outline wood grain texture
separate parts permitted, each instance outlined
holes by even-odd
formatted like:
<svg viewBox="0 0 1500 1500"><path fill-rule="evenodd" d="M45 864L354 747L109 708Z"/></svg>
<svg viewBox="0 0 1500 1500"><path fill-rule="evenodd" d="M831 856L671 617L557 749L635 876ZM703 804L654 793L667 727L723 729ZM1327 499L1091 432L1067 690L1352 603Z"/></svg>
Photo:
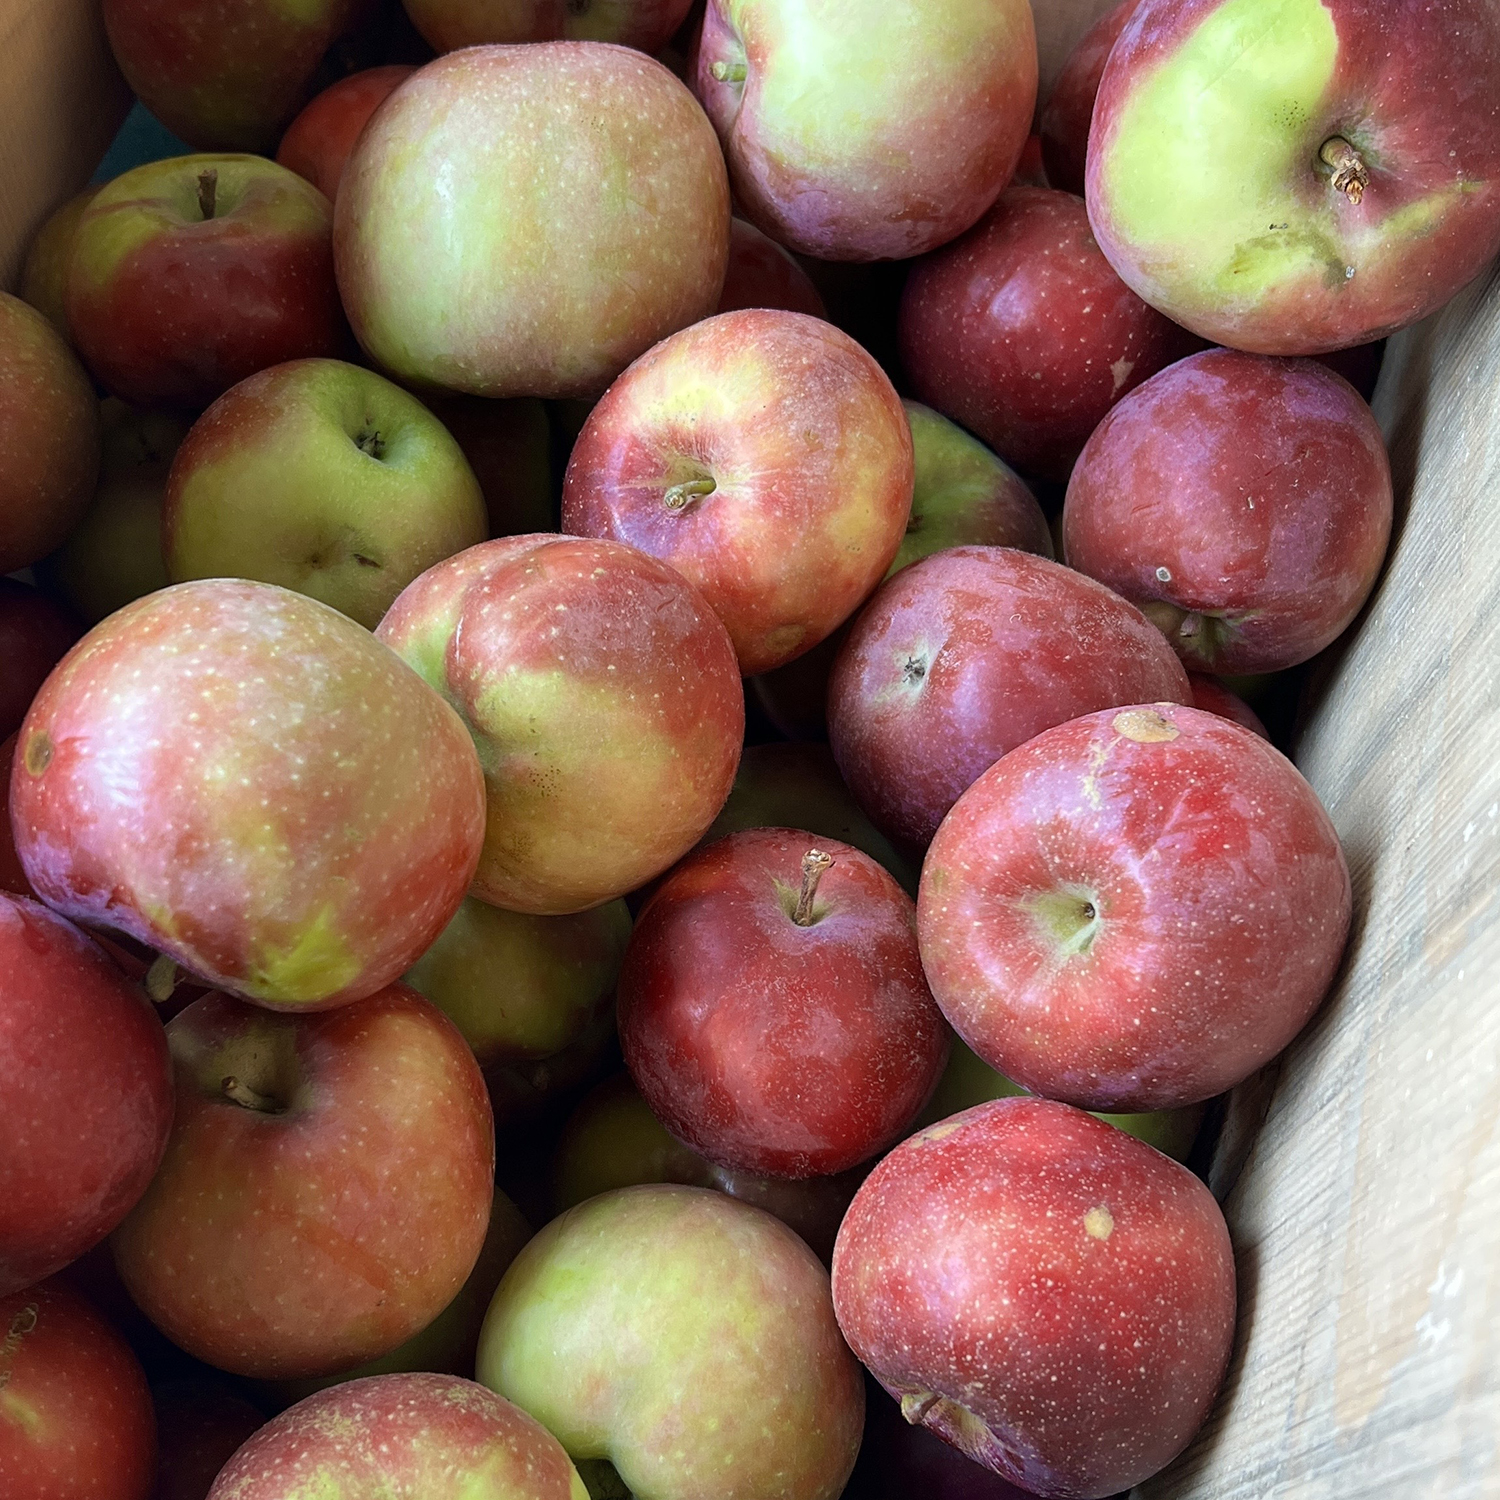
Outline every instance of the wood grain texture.
<svg viewBox="0 0 1500 1500"><path fill-rule="evenodd" d="M1039 106L1045 103L1069 53L1097 19L1114 7L1118 0L1031 0L1036 25L1039 59Z"/></svg>
<svg viewBox="0 0 1500 1500"><path fill-rule="evenodd" d="M48 214L87 181L128 110L130 95L107 47L98 0L0 0L0 288L13 290L29 239Z"/></svg>
<svg viewBox="0 0 1500 1500"><path fill-rule="evenodd" d="M1180 1463L1137 1491L1141 1500L1481 1500L1500 1495L1500 561L1500 267L1433 319L1394 340L1375 405L1391 445L1398 500L1397 536L1385 576L1357 630L1313 678L1297 759L1331 812L1350 859L1356 896L1355 936L1336 992L1270 1080L1269 1109L1226 1206L1242 1277L1240 1332L1226 1388L1205 1432Z"/></svg>

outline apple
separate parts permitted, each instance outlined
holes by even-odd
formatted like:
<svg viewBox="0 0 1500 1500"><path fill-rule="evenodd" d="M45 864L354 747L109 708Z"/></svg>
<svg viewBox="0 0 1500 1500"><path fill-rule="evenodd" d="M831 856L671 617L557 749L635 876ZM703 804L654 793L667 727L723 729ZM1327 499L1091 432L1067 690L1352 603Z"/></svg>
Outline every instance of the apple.
<svg viewBox="0 0 1500 1500"><path fill-rule="evenodd" d="M361 345L393 377L488 396L596 396L633 359L667 335L710 314L717 303L727 264L730 211L726 170L711 128L685 86L661 65L630 49L592 41L468 48L428 64L399 87L373 117L348 160L335 214L335 258L345 306Z"/></svg>
<svg viewBox="0 0 1500 1500"><path fill-rule="evenodd" d="M331 203L335 199L344 168L355 143L372 114L394 89L416 70L408 64L393 64L361 70L337 81L313 98L288 126L277 149L275 161L312 183Z"/></svg>
<svg viewBox="0 0 1500 1500"><path fill-rule="evenodd" d="M732 219L728 267L717 310L721 313L750 308L776 308L826 319L827 312L823 299L808 274L790 253L747 221L736 216Z"/></svg>
<svg viewBox="0 0 1500 1500"><path fill-rule="evenodd" d="M112 396L100 403L103 451L99 482L87 509L60 548L37 565L37 573L89 623L96 623L136 599L167 586L169 581L161 549L161 515L171 463L191 424L177 413L138 410Z"/></svg>
<svg viewBox="0 0 1500 1500"><path fill-rule="evenodd" d="M1054 725L1107 706L1162 700L1185 701L1191 692L1184 672L1162 636L1136 609L1097 583L1044 558L1007 548L965 546L926 557L886 583L857 620L835 664L828 691L831 748L846 782L872 821L902 849L922 850L963 791L1003 754Z"/></svg>
<svg viewBox="0 0 1500 1500"><path fill-rule="evenodd" d="M1227 1367L1235 1321L1235 1268L1228 1230L1211 1193L1190 1171L1119 1130L1064 1104L1014 1097L981 1105L911 1137L879 1164L857 1194L840 1231L833 1261L834 1298L840 1327L856 1353L902 1406L903 1413L1025 1491L1044 1497L1105 1497L1145 1480L1184 1449L1207 1414Z"/></svg>
<svg viewBox="0 0 1500 1500"><path fill-rule="evenodd" d="M623 1058L648 1105L674 1135L715 1163L764 1175L799 1178L843 1173L896 1142L920 1111L947 1063L949 1037L923 977L911 900L882 866L854 847L791 829L752 829L722 838L683 859L641 912L619 975L618 1016Z"/></svg>
<svg viewBox="0 0 1500 1500"><path fill-rule="evenodd" d="M1011 547L1050 559L1054 555L1049 525L1032 492L1013 470L979 441L930 407L909 399L903 402L912 434L915 460L914 498L904 540L887 573L888 578L933 552L973 544Z"/></svg>
<svg viewBox="0 0 1500 1500"><path fill-rule="evenodd" d="M833 1176L788 1180L715 1165L671 1135L652 1112L626 1072L603 1081L585 1097L569 1119L557 1143L550 1174L552 1198L558 1213L605 1192L644 1183L669 1183L712 1188L768 1212L794 1230L825 1264L829 1263L838 1226L864 1174L858 1169Z"/></svg>
<svg viewBox="0 0 1500 1500"><path fill-rule="evenodd" d="M103 0L103 18L111 49L133 91L169 130L199 150L258 150L268 147L302 102L319 65L332 43L366 8L357 0L299 0L292 6L273 0Z"/></svg>
<svg viewBox="0 0 1500 1500"><path fill-rule="evenodd" d="M552 468L552 432L545 405L536 399L497 400L465 395L429 395L426 403L461 447L480 485L488 513L489 538L558 530L558 520Z"/></svg>
<svg viewBox="0 0 1500 1500"><path fill-rule="evenodd" d="M760 709L776 731L794 742L825 742L828 737L827 714L828 682L835 663L857 614L819 644L780 668L747 679L747 688L753 694Z"/></svg>
<svg viewBox="0 0 1500 1500"><path fill-rule="evenodd" d="M955 1039L947 1068L930 1100L918 1119L919 1126L932 1125L974 1106L994 1099L1025 1096L1028 1092L981 1060L961 1039ZM1179 1161L1186 1161L1196 1141L1207 1109L1201 1102L1176 1109L1135 1113L1092 1113Z"/></svg>
<svg viewBox="0 0 1500 1500"><path fill-rule="evenodd" d="M19 728L34 697L53 668L82 633L79 621L53 599L34 587L15 578L0 578L0 661L5 665L0 680L0 735L9 736Z"/></svg>
<svg viewBox="0 0 1500 1500"><path fill-rule="evenodd" d="M86 1302L55 1282L45 1282L0 1298L0 1463L7 1497L61 1497L65 1500L152 1500L156 1466L155 1418L144 1372L125 1342Z"/></svg>
<svg viewBox="0 0 1500 1500"><path fill-rule="evenodd" d="M1090 439L1071 480L1064 512L1065 548L1069 564L1130 598L1159 626L1185 663L1196 670L1236 674L1270 672L1302 663L1345 631L1374 587L1390 540L1393 511L1392 477L1382 434L1368 406L1347 383L1315 361L1286 361L1212 349L1159 374L1109 414Z"/></svg>
<svg viewBox="0 0 1500 1500"><path fill-rule="evenodd" d="M710 1190L650 1184L602 1194L551 1221L525 1248L500 1283L481 1334L477 1379L538 1418L598 1484L622 1485L638 1500L701 1500L702 1495L777 1496L782 1500L836 1500L852 1468L860 1441L864 1402L861 1375L835 1324L827 1273L801 1239L772 1216Z"/></svg>
<svg viewBox="0 0 1500 1500"><path fill-rule="evenodd" d="M669 42L691 10L692 0L403 0L406 12L424 38L440 53L482 44L547 42L563 39L615 43L655 54Z"/></svg>
<svg viewBox="0 0 1500 1500"><path fill-rule="evenodd" d="M1039 117L1040 142L1048 185L1072 194L1082 195L1085 191L1087 147L1094 106L1104 68L1114 45L1142 0L1120 0L1091 26L1069 54Z"/></svg>
<svg viewBox="0 0 1500 1500"><path fill-rule="evenodd" d="M447 925L472 876L484 836L484 782L468 733L450 708L366 631L325 605L271 585L219 580L178 585L134 602L94 628L47 681L23 723L10 803L18 855L36 892L66 916L119 930L158 950L208 982L272 1006L329 1007L373 993L404 972Z"/></svg>
<svg viewBox="0 0 1500 1500"><path fill-rule="evenodd" d="M240 155L189 155L139 166L100 189L79 222L68 272L65 303L69 328L86 365L112 393L138 406L200 410L239 381L267 367L297 358L339 354L347 338L333 274L330 203L301 177L263 158Z"/></svg>
<svg viewBox="0 0 1500 1500"><path fill-rule="evenodd" d="M453 437L417 399L369 369L331 359L304 359L282 364L250 377L229 390L195 423L173 461L162 512L161 549L172 582L225 577L252 577L320 599L372 631L402 590L429 567L487 538L488 516L477 480Z"/></svg>
<svg viewBox="0 0 1500 1500"><path fill-rule="evenodd" d="M779 667L824 639L871 593L895 557L910 515L913 480L912 438L899 397L875 361L848 336L822 320L780 310L752 309L712 317L667 339L629 367L594 408L572 450L564 485L561 523L566 532L627 542L669 563L700 588L729 631L743 674L752 675Z"/></svg>
<svg viewBox="0 0 1500 1500"><path fill-rule="evenodd" d="M22 299L44 314L63 338L71 342L66 316L64 297L69 262L78 225L99 187L90 185L57 208L44 222L31 241L22 270L20 293Z"/></svg>
<svg viewBox="0 0 1500 1500"><path fill-rule="evenodd" d="M883 865L909 894L915 895L917 871L867 819L843 781L826 744L773 742L745 748L730 796L701 842L707 844L726 835L754 828L794 828L852 845Z"/></svg>
<svg viewBox="0 0 1500 1500"><path fill-rule="evenodd" d="M601 1012L612 1004L616 979L631 929L630 911L621 899L569 916L538 916L501 909L468 897L443 932L405 976L405 982L432 1000L458 1027L482 1067L543 1060L567 1049L586 1035Z"/></svg>
<svg viewBox="0 0 1500 1500"><path fill-rule="evenodd" d="M107 1236L148 1188L166 1147L172 1116L172 1079L162 1027L145 998L84 933L34 901L0 893L0 1073L6 1081L6 1125L0 1150L0 1176L7 1186L0 1198L0 1295L7 1295L60 1270Z"/></svg>
<svg viewBox="0 0 1500 1500"><path fill-rule="evenodd" d="M388 1352L425 1327L452 1301L476 1263L490 1218L495 1159L492 1116L479 1070L456 1028L429 1001L395 984L358 1003L308 1015L279 1014L215 993L196 1001L168 1024L178 1103L165 1159L146 1194L113 1234L115 1261L130 1296L171 1340L189 1353L231 1373L266 1379L330 1374Z"/></svg>
<svg viewBox="0 0 1500 1500"><path fill-rule="evenodd" d="M588 1500L589 1493L560 1444L539 1424L517 1408L470 1381L444 1374L414 1373L387 1375L345 1383L311 1396L262 1427L227 1463L207 1500L285 1500L316 1495L319 1500L372 1500L376 1495L487 1500Z"/></svg>
<svg viewBox="0 0 1500 1500"><path fill-rule="evenodd" d="M1022 186L1010 188L972 231L913 267L902 298L899 329L902 357L916 396L969 428L1008 462L1047 479L1065 481L1080 450L1109 408L1152 374L1199 347L1197 341L1137 297L1117 276L1093 239L1083 199L1054 190Z"/></svg>
<svg viewBox="0 0 1500 1500"><path fill-rule="evenodd" d="M18 740L18 733L13 733L0 744L0 892L35 898L35 894L25 874L16 851L9 813L9 791L12 771Z"/></svg>
<svg viewBox="0 0 1500 1500"><path fill-rule="evenodd" d="M547 1058L492 1064L483 1071L498 1127L514 1138L522 1136L533 1141L560 1127L570 1111L591 1088L619 1066L614 1006L607 1002L590 1015L582 1031L569 1046Z"/></svg>
<svg viewBox="0 0 1500 1500"><path fill-rule="evenodd" d="M485 767L488 831L471 894L497 905L542 916L584 911L632 891L676 862L704 834L732 787L744 730L743 694L729 636L700 593L668 565L619 542L535 534L486 542L430 569L399 597L378 629L379 636L463 714Z"/></svg>
<svg viewBox="0 0 1500 1500"><path fill-rule="evenodd" d="M1263 723L1252 707L1217 678L1205 674L1189 672L1189 680L1192 691L1193 706L1203 711L1213 713L1237 723L1268 741L1270 737Z"/></svg>
<svg viewBox="0 0 1500 1500"><path fill-rule="evenodd" d="M20 299L0 291L0 574L10 573L34 563L58 545L82 516L98 477L101 445L98 406L91 384L65 340L44 314Z"/></svg>
<svg viewBox="0 0 1500 1500"><path fill-rule="evenodd" d="M1095 1110L1151 1112L1209 1099L1241 1081L1284 1049L1321 1003L1338 968L1350 925L1350 879L1337 834L1311 787L1284 756L1248 729L1198 709L1161 704L1092 713L1050 729L999 760L957 801L927 853L919 899L921 956L933 994L954 1028L983 1060L1032 1092Z"/></svg>
<svg viewBox="0 0 1500 1500"><path fill-rule="evenodd" d="M1170 317L1213 342L1263 354L1304 355L1374 341L1435 311L1483 269L1500 249L1500 11L1488 0L1455 0L1443 5L1372 5L1366 0L1287 0L1270 11L1260 0L1152 0L1136 12L1111 53L1099 87L1088 146L1087 195L1091 222L1104 254L1133 291Z"/></svg>
<svg viewBox="0 0 1500 1500"><path fill-rule="evenodd" d="M722 140L737 203L746 217L788 249L827 260L900 260L924 253L960 234L982 215L1010 179L1028 135L1036 99L1037 56L1031 8L1024 0L927 0L919 6L843 0L708 0L692 84Z"/></svg>
<svg viewBox="0 0 1500 1500"><path fill-rule="evenodd" d="M152 1388L157 1426L159 1453L157 1481L151 1500L204 1500L225 1463L265 1421L264 1413L224 1384L210 1383L198 1379L182 1378Z"/></svg>

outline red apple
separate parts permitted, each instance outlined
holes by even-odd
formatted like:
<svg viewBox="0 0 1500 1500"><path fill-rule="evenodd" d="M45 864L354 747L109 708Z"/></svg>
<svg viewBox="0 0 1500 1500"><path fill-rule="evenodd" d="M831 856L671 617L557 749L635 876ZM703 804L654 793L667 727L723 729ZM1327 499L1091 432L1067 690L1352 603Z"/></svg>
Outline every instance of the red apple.
<svg viewBox="0 0 1500 1500"><path fill-rule="evenodd" d="M6 1079L6 1125L0 1144L0 1296L61 1270L109 1234L148 1188L166 1147L172 1112L172 1080L162 1028L145 997L84 933L33 901L0 893L0 1075Z"/></svg>
<svg viewBox="0 0 1500 1500"><path fill-rule="evenodd" d="M1190 1171L1112 1126L1050 1100L1013 1098L978 1106L911 1137L879 1164L856 1196L839 1234L832 1267L835 1306L844 1336L914 1423L919 1422L1004 1478L1041 1497L1103 1497L1128 1488L1161 1469L1185 1447L1205 1418L1228 1362L1235 1321L1235 1269L1227 1227L1211 1193Z"/></svg>
<svg viewBox="0 0 1500 1500"><path fill-rule="evenodd" d="M383 621L377 634L462 711L485 767L489 827L472 894L493 904L546 916L582 911L624 894L660 874L698 841L722 806L735 775L744 723L743 697L731 640L702 595L672 567L618 542L535 534L485 543L436 566L407 588Z"/></svg>
<svg viewBox="0 0 1500 1500"><path fill-rule="evenodd" d="M225 1386L183 1378L152 1389L158 1431L159 1463L156 1487L151 1500L206 1500L215 1479L228 1460L265 1421L263 1412Z"/></svg>
<svg viewBox="0 0 1500 1500"><path fill-rule="evenodd" d="M98 476L101 444L98 405L91 384L67 343L43 314L20 299L0 291L0 575L29 566L61 543L83 514Z"/></svg>
<svg viewBox="0 0 1500 1500"><path fill-rule="evenodd" d="M0 1474L7 1500L151 1500L156 1469L156 1424L144 1372L121 1337L83 1300L52 1281L0 1298Z"/></svg>
<svg viewBox="0 0 1500 1500"><path fill-rule="evenodd" d="M1192 706L1206 712L1213 713L1237 723L1263 738L1269 740L1269 735L1263 723L1252 707L1215 677L1198 673L1189 673L1193 701Z"/></svg>
<svg viewBox="0 0 1500 1500"><path fill-rule="evenodd" d="M146 1194L113 1235L119 1274L135 1302L180 1348L232 1373L270 1379L332 1373L387 1352L430 1323L451 1302L475 1263L488 1226L494 1177L493 1120L476 1063L454 1026L417 993L397 984L357 1004L311 1015L278 1015L215 993L193 1003L167 1026L178 1088L176 1114L165 1160Z"/></svg>
<svg viewBox="0 0 1500 1500"><path fill-rule="evenodd" d="M416 70L411 65L395 64L371 68L346 76L321 92L301 110L283 135L274 160L312 183L331 203L335 198L349 154L370 117L391 92Z"/></svg>
<svg viewBox="0 0 1500 1500"><path fill-rule="evenodd" d="M487 507L489 538L537 533L558 529L557 505L553 487L552 434L545 404L534 399L497 400L474 396L428 394L424 400L460 446L479 483Z"/></svg>
<svg viewBox="0 0 1500 1500"><path fill-rule="evenodd" d="M932 249L971 226L994 200L1015 169L1031 123L1036 98L1037 55L1031 7L1022 0L925 0L920 6L838 0L708 0L692 84L723 142L736 199L748 219L791 250L829 260L905 259Z"/></svg>
<svg viewBox="0 0 1500 1500"><path fill-rule="evenodd" d="M928 850L919 898L922 961L935 996L955 1029L984 1061L1033 1092L1091 1109L1147 1112L1208 1099L1241 1081L1281 1051L1318 1008L1337 970L1350 925L1350 880L1337 834L1311 787L1281 754L1252 732L1209 712L1163 704L1090 714L1047 731L1002 758L959 799Z"/></svg>
<svg viewBox="0 0 1500 1500"><path fill-rule="evenodd" d="M1040 142L1048 185L1072 194L1084 194L1088 138L1100 80L1112 49L1142 0L1122 0L1095 22L1069 54L1039 117Z"/></svg>
<svg viewBox="0 0 1500 1500"><path fill-rule="evenodd" d="M355 332L366 351L395 378L488 396L595 396L635 357L669 334L710 314L718 302L727 260L730 212L725 166L711 128L685 86L658 63L630 49L592 41L467 48L428 64L399 87L372 118L349 159L336 208L335 245L339 285Z"/></svg>
<svg viewBox="0 0 1500 1500"><path fill-rule="evenodd" d="M721 313L749 308L776 308L826 319L827 311L821 295L807 273L790 253L744 219L734 217L731 222L728 269L717 309Z"/></svg>
<svg viewBox="0 0 1500 1500"><path fill-rule="evenodd" d="M895 1142L921 1109L947 1062L948 1036L923 978L911 901L884 869L854 847L789 829L756 829L728 835L682 861L641 913L619 976L619 1027L625 1062L652 1111L679 1138L716 1164L796 1179L845 1172Z"/></svg>
<svg viewBox="0 0 1500 1500"><path fill-rule="evenodd" d="M11 783L11 816L21 863L39 895L68 916L126 932L210 982L273 1006L329 1006L371 994L402 973L440 932L459 905L480 853L484 826L483 778L464 724L417 677L359 626L323 604L269 585L220 580L174 586L139 600L95 627L48 680L26 717Z"/></svg>
<svg viewBox="0 0 1500 1500"><path fill-rule="evenodd" d="M57 208L40 227L29 246L21 277L20 294L23 299L45 315L60 335L71 342L66 316L64 298L68 267L78 226L86 209L99 189L96 185L90 185Z"/></svg>
<svg viewBox="0 0 1500 1500"><path fill-rule="evenodd" d="M903 296L899 328L903 361L918 397L973 431L1010 464L1052 480L1065 480L1080 449L1109 408L1146 378L1198 347L1197 341L1138 298L1112 270L1092 236L1083 200L1067 193L1025 186L1010 188L972 231L914 267Z"/></svg>
<svg viewBox="0 0 1500 1500"><path fill-rule="evenodd" d="M531 43L566 39L611 42L656 54L683 24L693 0L403 0L407 14L426 40L440 53L490 43Z"/></svg>
<svg viewBox="0 0 1500 1500"><path fill-rule="evenodd" d="M1275 671L1305 661L1344 632L1373 588L1388 547L1393 515L1392 479L1382 434L1368 406L1347 383L1314 361L1284 361L1213 349L1163 372L1110 413L1090 440L1069 485L1063 525L1068 563L1134 601L1161 628L1185 663L1199 670L1239 674Z"/></svg>
<svg viewBox="0 0 1500 1500"><path fill-rule="evenodd" d="M261 1428L225 1466L209 1495L209 1500L283 1500L315 1494L319 1500L372 1500L376 1495L473 1500L587 1500L588 1492L560 1444L542 1426L510 1403L465 1379L441 1374L394 1374L346 1383L311 1396Z"/></svg>
<svg viewBox="0 0 1500 1500"><path fill-rule="evenodd" d="M897 553L910 515L913 484L912 438L905 414L891 382L864 350L830 324L797 313L753 308L708 319L666 340L633 364L597 403L572 451L564 486L562 521L565 531L627 542L669 563L699 587L728 630L746 675L779 667L827 637L874 589Z"/></svg>
<svg viewBox="0 0 1500 1500"><path fill-rule="evenodd" d="M902 846L923 849L960 793L1001 756L1049 727L1103 707L1155 700L1185 701L1191 692L1184 671L1153 626L1132 606L1095 582L1046 559L1007 548L963 546L930 556L888 581L856 621L834 668L828 694L831 748L845 780L874 823Z"/></svg>
<svg viewBox="0 0 1500 1500"><path fill-rule="evenodd" d="M452 435L416 398L369 369L337 360L305 359L275 366L236 384L195 423L173 460L162 511L160 549L172 582L233 576L277 584L324 601L372 631L404 587L434 564L486 539L488 518L477 480Z"/></svg>
<svg viewBox="0 0 1500 1500"><path fill-rule="evenodd" d="M69 268L65 302L69 326L85 363L111 392L138 406L201 409L243 378L291 359L341 353L346 335L333 274L330 203L298 175L259 157L202 154L149 163L119 177L98 192L79 224Z"/></svg>
<svg viewBox="0 0 1500 1500"><path fill-rule="evenodd" d="M1258 0L1153 0L1136 11L1111 54L1099 87L1088 146L1087 191L1090 217L1100 245L1120 276L1147 302L1209 340L1258 353L1301 356L1376 340L1435 311L1484 268L1500 249L1500 9L1488 0L1288 0L1270 10Z"/></svg>
<svg viewBox="0 0 1500 1500"><path fill-rule="evenodd" d="M272 145L281 126L296 112L327 49L362 9L359 0L302 0L290 7L275 0L103 0L103 17L112 50L132 89L161 122L196 149L258 150Z"/></svg>
<svg viewBox="0 0 1500 1500"><path fill-rule="evenodd" d="M0 578L0 660L5 666L0 678L0 735L9 736L18 729L34 697L53 668L83 632L79 622L55 600L34 587L13 578Z"/></svg>

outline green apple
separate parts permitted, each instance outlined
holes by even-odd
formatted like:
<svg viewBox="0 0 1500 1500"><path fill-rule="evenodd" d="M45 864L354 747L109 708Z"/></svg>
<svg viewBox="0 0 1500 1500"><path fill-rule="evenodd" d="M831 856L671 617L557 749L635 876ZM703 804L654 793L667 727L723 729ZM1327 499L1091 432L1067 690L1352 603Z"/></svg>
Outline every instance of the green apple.
<svg viewBox="0 0 1500 1500"><path fill-rule="evenodd" d="M457 442L417 399L368 369L327 358L284 363L249 378L227 392L194 424L172 465L162 519L162 550L172 582L231 576L273 583L319 599L372 630L404 587L434 564L485 539L488 519L479 485Z"/></svg>

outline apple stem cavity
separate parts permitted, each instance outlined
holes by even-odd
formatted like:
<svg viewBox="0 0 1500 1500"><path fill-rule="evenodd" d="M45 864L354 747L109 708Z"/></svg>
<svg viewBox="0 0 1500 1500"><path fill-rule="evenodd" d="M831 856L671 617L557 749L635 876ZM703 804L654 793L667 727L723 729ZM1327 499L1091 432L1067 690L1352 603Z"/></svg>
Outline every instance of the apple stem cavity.
<svg viewBox="0 0 1500 1500"><path fill-rule="evenodd" d="M743 63L732 63L721 60L713 63L710 70L714 79L722 83L740 83L745 81L747 77L747 65Z"/></svg>
<svg viewBox="0 0 1500 1500"><path fill-rule="evenodd" d="M686 512L701 498L713 493L716 488L716 482L710 477L701 477L671 486L664 493L663 502L667 509L679 514Z"/></svg>
<svg viewBox="0 0 1500 1500"><path fill-rule="evenodd" d="M234 1103L244 1108L263 1114L279 1114L283 1112L275 1100L254 1090L237 1077L231 1075L223 1077L221 1084L222 1093Z"/></svg>
<svg viewBox="0 0 1500 1500"><path fill-rule="evenodd" d="M149 967L143 983L150 999L157 1004L166 1003L171 997L180 978L177 963L167 954L159 954Z"/></svg>
<svg viewBox="0 0 1500 1500"><path fill-rule="evenodd" d="M382 434L376 429L365 427L355 438L355 444L363 452L377 461L383 461L385 445Z"/></svg>
<svg viewBox="0 0 1500 1500"><path fill-rule="evenodd" d="M1319 155L1320 161L1332 170L1332 187L1345 194L1353 205L1358 206L1371 181L1370 171L1357 150L1344 138L1335 136L1322 145Z"/></svg>
<svg viewBox="0 0 1500 1500"><path fill-rule="evenodd" d="M215 218L218 172L213 168L208 168L199 174L197 181L197 194L202 221L211 221Z"/></svg>
<svg viewBox="0 0 1500 1500"><path fill-rule="evenodd" d="M834 863L832 856L818 849L811 849L804 855L801 867L802 880L797 902L792 914L793 923L801 927L809 927L815 924L814 905L817 889L823 875Z"/></svg>

